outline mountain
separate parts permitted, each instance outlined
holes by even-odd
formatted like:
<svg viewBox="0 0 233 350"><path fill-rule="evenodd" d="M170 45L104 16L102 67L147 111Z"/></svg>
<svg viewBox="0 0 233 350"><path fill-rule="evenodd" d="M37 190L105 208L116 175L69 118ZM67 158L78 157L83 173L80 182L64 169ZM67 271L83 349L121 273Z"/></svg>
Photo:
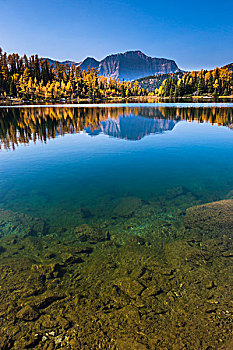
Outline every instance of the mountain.
<svg viewBox="0 0 233 350"><path fill-rule="evenodd" d="M107 56L102 61L98 61L91 57L86 58L81 62L77 63L69 61L59 62L65 64L73 64L81 68L86 70L88 66L98 68L100 75L110 78L114 77L118 79L133 80L143 77L151 75L163 74L181 72L174 60L162 58L150 57L138 50L136 51L128 51L124 53L120 53ZM49 59L50 64L56 62L50 59Z"/></svg>
<svg viewBox="0 0 233 350"><path fill-rule="evenodd" d="M48 58L43 58L41 59L45 60L47 59L50 65L54 65L55 67L55 62L59 62L57 63L65 65L71 65L69 66L74 65L76 66L80 64L79 63L72 61L68 60L64 61L58 61Z"/></svg>
<svg viewBox="0 0 233 350"><path fill-rule="evenodd" d="M76 65L79 65L82 70L87 70L89 66L92 68L99 68L99 62L93 58L91 57L87 57L86 59L79 64Z"/></svg>
<svg viewBox="0 0 233 350"><path fill-rule="evenodd" d="M120 53L113 55L108 56L101 61L100 60L98 68L101 75L108 77L113 77L121 79L130 80L134 80L141 77L150 75L154 74L169 73L173 73L180 70L174 61L162 58L154 58L147 56L140 51L129 51L125 53ZM82 69L82 64L80 66Z"/></svg>

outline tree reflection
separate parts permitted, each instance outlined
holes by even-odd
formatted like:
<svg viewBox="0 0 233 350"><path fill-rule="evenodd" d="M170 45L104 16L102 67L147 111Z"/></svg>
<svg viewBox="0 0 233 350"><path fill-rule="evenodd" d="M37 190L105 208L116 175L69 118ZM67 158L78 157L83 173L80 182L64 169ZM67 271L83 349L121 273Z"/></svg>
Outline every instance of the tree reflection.
<svg viewBox="0 0 233 350"><path fill-rule="evenodd" d="M164 130L171 130L176 123L181 120L196 121L200 123L207 122L220 125L229 126L233 125L233 109L225 107L201 107L195 108L161 107L157 108L153 107L126 107L84 107L80 108L70 107L43 107L11 108L4 108L0 109L0 139L1 143L0 147L7 149L14 149L20 144L27 144L31 141L35 142L38 141L45 142L59 135L72 134L86 130L90 133L100 129L104 122L108 121L108 124L114 121L125 119L125 128L130 119L130 128L132 129L133 122L132 118L136 116L138 117L147 118L148 122L139 123L135 123L134 135L134 139L141 139L144 135L152 132L156 132L156 128L148 127L151 120L172 120L176 122L171 125L166 123L161 122L157 132L161 132ZM110 132L114 136L120 138L119 133ZM131 138L127 136L123 138Z"/></svg>

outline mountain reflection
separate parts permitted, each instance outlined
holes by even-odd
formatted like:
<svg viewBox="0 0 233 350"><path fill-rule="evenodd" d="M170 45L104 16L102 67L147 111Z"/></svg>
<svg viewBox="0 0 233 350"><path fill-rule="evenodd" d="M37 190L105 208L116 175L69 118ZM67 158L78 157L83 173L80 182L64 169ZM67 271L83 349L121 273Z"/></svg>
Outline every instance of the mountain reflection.
<svg viewBox="0 0 233 350"><path fill-rule="evenodd" d="M159 119L147 118L140 116L125 116L123 117L119 117L116 119L109 119L105 121L101 121L99 128L93 131L91 127L85 128L86 132L90 135L94 136L100 134L98 133L103 133L117 138L131 140L140 140L145 136L150 134L161 133L165 131L172 130L178 121L165 119Z"/></svg>
<svg viewBox="0 0 233 350"><path fill-rule="evenodd" d="M154 134L172 130L177 123L181 120L216 123L222 125L232 127L233 121L233 110L229 108L219 107L180 108L174 107L85 107L80 108L70 107L33 107L25 108L6 108L0 109L0 147L7 149L13 149L21 143L28 144L30 140L35 142L39 140L44 142L59 135L71 134L83 131L93 136L102 133L115 137L130 140L138 140L149 134Z"/></svg>

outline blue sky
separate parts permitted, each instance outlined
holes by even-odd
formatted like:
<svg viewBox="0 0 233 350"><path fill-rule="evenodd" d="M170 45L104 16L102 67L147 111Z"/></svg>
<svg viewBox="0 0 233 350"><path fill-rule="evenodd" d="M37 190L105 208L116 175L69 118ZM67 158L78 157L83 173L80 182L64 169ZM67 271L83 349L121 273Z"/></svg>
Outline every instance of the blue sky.
<svg viewBox="0 0 233 350"><path fill-rule="evenodd" d="M212 1L206 0L192 2L188 1L173 1L167 0L163 1L113 0L42 0L38 1L18 0L0 0L0 46L9 53L16 52L29 55L37 53L41 56L62 60L68 59L78 61L88 56L94 57L99 60L112 53L122 52L139 49L148 55L156 57L164 57L174 59L181 69L189 69L212 68L233 62L233 26L232 22L233 0Z"/></svg>

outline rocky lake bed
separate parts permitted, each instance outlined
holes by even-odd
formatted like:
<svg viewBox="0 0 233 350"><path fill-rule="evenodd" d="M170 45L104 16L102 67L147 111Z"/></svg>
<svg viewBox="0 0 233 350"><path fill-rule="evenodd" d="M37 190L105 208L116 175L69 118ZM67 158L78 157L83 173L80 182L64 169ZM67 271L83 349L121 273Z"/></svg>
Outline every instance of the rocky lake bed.
<svg viewBox="0 0 233 350"><path fill-rule="evenodd" d="M0 349L7 350L41 349L94 350L98 349L121 350L231 350L233 346L233 241L233 177L232 139L233 109L231 103L155 103L82 105L0 107Z"/></svg>
<svg viewBox="0 0 233 350"><path fill-rule="evenodd" d="M140 198L131 196L119 199L111 209L113 214L107 218L101 216L97 217L87 208L81 208L77 214L80 218L80 225L73 227L64 227L55 231L42 219L4 209L0 209L0 299L0 349L7 349L117 349L121 350L134 349L226 349L232 337L233 304L232 300L233 274L232 210L233 206L233 198L204 204L199 198L183 187L178 187L166 192L166 202L163 196L146 201Z"/></svg>

